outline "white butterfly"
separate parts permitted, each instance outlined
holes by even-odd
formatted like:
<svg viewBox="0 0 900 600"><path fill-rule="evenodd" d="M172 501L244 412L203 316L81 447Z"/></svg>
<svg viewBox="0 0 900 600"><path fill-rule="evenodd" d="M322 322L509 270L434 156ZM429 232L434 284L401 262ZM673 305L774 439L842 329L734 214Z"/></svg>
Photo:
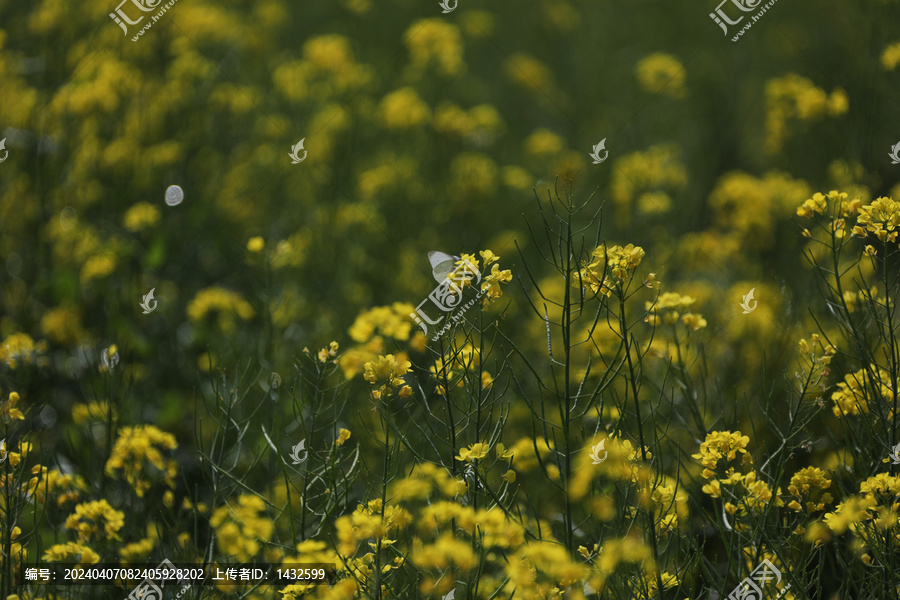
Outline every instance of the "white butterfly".
<svg viewBox="0 0 900 600"><path fill-rule="evenodd" d="M451 255L438 251L431 251L427 254L432 267L433 277L438 283L442 283L447 277L456 267L456 261L460 261L460 257Z"/></svg>

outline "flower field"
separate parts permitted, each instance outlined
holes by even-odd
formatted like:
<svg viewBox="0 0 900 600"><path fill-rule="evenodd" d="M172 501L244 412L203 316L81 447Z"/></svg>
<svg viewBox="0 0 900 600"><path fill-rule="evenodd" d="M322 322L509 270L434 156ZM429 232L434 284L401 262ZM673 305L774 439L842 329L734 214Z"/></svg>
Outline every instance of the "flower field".
<svg viewBox="0 0 900 600"><path fill-rule="evenodd" d="M900 1L697 3L475 0L290 2L286 0L132 0L81 4L0 2L0 599L497 600L893 600L900 597L900 120Z"/></svg>

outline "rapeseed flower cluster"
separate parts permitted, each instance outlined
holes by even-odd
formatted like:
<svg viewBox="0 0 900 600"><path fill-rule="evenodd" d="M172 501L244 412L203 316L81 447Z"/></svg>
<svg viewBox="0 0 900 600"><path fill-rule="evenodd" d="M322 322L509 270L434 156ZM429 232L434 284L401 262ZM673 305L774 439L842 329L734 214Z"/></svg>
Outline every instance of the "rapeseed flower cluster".
<svg viewBox="0 0 900 600"><path fill-rule="evenodd" d="M830 95L816 86L808 79L796 74L790 74L767 81L765 90L766 112L766 139L765 146L768 153L778 153L790 136L791 121L812 122L828 116L837 117L847 112L849 103L846 91L837 87Z"/></svg>
<svg viewBox="0 0 900 600"><path fill-rule="evenodd" d="M646 254L643 248L629 244L624 247L616 245L610 248L599 246L592 253L591 262L585 265L580 274L581 283L590 289L595 295L600 294L608 297L615 293L619 296ZM577 284L578 279L574 279Z"/></svg>
<svg viewBox="0 0 900 600"><path fill-rule="evenodd" d="M0 417L4 424L8 424L15 420L24 420L24 413L17 407L20 400L20 395L16 392L10 392L6 400L0 401Z"/></svg>
<svg viewBox="0 0 900 600"><path fill-rule="evenodd" d="M217 546L224 557L241 562L249 562L261 552L269 541L274 531L274 523L266 515L265 501L259 495L239 495L235 504L229 504L215 509L210 518L210 526L215 529Z"/></svg>
<svg viewBox="0 0 900 600"><path fill-rule="evenodd" d="M125 214L123 218L123 225L125 229L131 232L140 232L157 224L161 218L161 214L158 208L151 204L144 202L140 202L132 206Z"/></svg>
<svg viewBox="0 0 900 600"><path fill-rule="evenodd" d="M396 302L389 306L374 307L358 315L348 331L352 340L358 343L366 343L371 341L375 335L389 337L402 341L409 340L413 325L408 315L415 307L408 303Z"/></svg>
<svg viewBox="0 0 900 600"><path fill-rule="evenodd" d="M192 321L199 322L211 314L218 314L218 325L226 333L232 333L235 328L235 315L245 321L251 320L255 315L255 310L239 293L219 287L209 287L198 292L187 307L187 315Z"/></svg>
<svg viewBox="0 0 900 600"><path fill-rule="evenodd" d="M357 62L354 57L350 42L346 37L335 34L311 37L303 46L303 60L285 62L274 69L272 78L277 90L287 98L294 101L304 101L311 98L327 99L347 93L366 85L372 76L372 67Z"/></svg>
<svg viewBox="0 0 900 600"><path fill-rule="evenodd" d="M431 111L427 104L422 100L414 89L410 87L405 87L390 93L383 98L379 106L379 116L381 124L387 129L394 130L404 130L413 129L423 125L431 118Z"/></svg>
<svg viewBox="0 0 900 600"><path fill-rule="evenodd" d="M857 219L858 226L853 229L854 234L864 238L870 233L874 234L881 243L888 242L892 243L897 241L898 233L897 228L900 223L900 203L896 202L891 198L885 197L880 197L870 204L860 207Z"/></svg>
<svg viewBox="0 0 900 600"><path fill-rule="evenodd" d="M843 417L854 415L869 414L872 403L877 402L882 403L889 408L894 398L894 393L890 387L890 373L874 364L850 374L845 375L844 382L837 382L837 390L832 393L831 398L834 403L833 412L836 417Z"/></svg>
<svg viewBox="0 0 900 600"><path fill-rule="evenodd" d="M74 306L61 306L46 311L41 319L40 326L42 332L53 342L62 346L74 346L87 341L88 335L82 324L82 312Z"/></svg>
<svg viewBox="0 0 900 600"><path fill-rule="evenodd" d="M47 351L47 346L46 342L35 342L29 335L22 333L15 333L4 338L0 344L0 362L4 363L11 369L15 369L22 363L26 365L39 364L43 364L44 360L42 354Z"/></svg>
<svg viewBox="0 0 900 600"><path fill-rule="evenodd" d="M153 425L141 425L132 427L123 427L120 431L105 466L106 475L125 480L134 490L137 497L142 497L159 480L170 489L174 489L178 465L174 459L165 459L163 452L176 450L177 444L174 435L162 431Z"/></svg>
<svg viewBox="0 0 900 600"><path fill-rule="evenodd" d="M463 46L460 31L457 26L439 18L429 18L414 22L407 30L404 37L404 42L409 51L412 71L420 78L428 68L432 68L439 74L445 76L457 76L465 71L465 65L463 61Z"/></svg>
<svg viewBox="0 0 900 600"><path fill-rule="evenodd" d="M364 379L368 382L375 385L382 384L379 388L371 392L371 398L376 401L391 398L396 390L399 398L406 398L412 395L412 389L402 377L410 370L411 364L408 360L397 358L392 354L385 356L379 356L377 360L368 362L364 366Z"/></svg>
<svg viewBox="0 0 900 600"><path fill-rule="evenodd" d="M645 302L645 309L649 312L644 321L656 326L662 322L671 327L677 324L680 320L689 328L695 331L707 326L707 321L702 316L685 310L697 300L693 297L671 292L665 292L654 301Z"/></svg>
<svg viewBox="0 0 900 600"><path fill-rule="evenodd" d="M644 215L667 212L672 206L671 195L686 185L688 176L687 171L680 159L678 150L672 146L654 146L645 151L635 152L615 160L610 191L617 210L617 215L625 223L631 222L637 206L637 215Z"/></svg>
<svg viewBox="0 0 900 600"><path fill-rule="evenodd" d="M113 509L106 500L101 500L83 503L75 506L75 511L66 520L65 527L78 533L78 542L82 544L94 539L121 540L118 533L124 526L124 513Z"/></svg>
<svg viewBox="0 0 900 600"><path fill-rule="evenodd" d="M824 510L825 506L833 501L832 495L824 491L831 487L832 482L821 469L814 467L806 467L792 475L788 491L793 498L786 507L797 512L804 511L810 513Z"/></svg>
<svg viewBox="0 0 900 600"><path fill-rule="evenodd" d="M684 86L685 76L684 66L678 59L671 55L663 53L654 53L642 59L638 63L636 69L637 78L641 88L650 93L666 95L678 99L683 98L686 93Z"/></svg>

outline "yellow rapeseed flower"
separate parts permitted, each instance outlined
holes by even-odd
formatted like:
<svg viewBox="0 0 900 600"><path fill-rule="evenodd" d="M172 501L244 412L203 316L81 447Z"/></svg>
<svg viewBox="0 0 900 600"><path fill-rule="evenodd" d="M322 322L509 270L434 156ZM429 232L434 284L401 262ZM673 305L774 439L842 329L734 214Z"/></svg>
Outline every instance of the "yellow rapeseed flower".
<svg viewBox="0 0 900 600"><path fill-rule="evenodd" d="M0 401L0 419L3 423L8 424L15 420L24 420L24 414L17 408L20 398L19 394L16 392L12 392L8 395L8 399L4 401Z"/></svg>
<svg viewBox="0 0 900 600"><path fill-rule="evenodd" d="M809 512L824 510L826 504L832 503L832 495L823 491L830 487L832 482L821 469L813 467L807 467L798 471L792 476L788 490L793 497L792 501L788 504L788 508L798 512L802 510Z"/></svg>
<svg viewBox="0 0 900 600"><path fill-rule="evenodd" d="M678 99L684 97L685 93L684 85L685 77L684 65L675 57L669 54L661 53L654 53L642 59L636 67L636 75L641 88L650 93L658 93Z"/></svg>
<svg viewBox="0 0 900 600"><path fill-rule="evenodd" d="M481 442L479 442L468 446L470 447L460 449L460 454L454 458L459 461L472 462L483 458L486 456L490 449L489 445Z"/></svg>
<svg viewBox="0 0 900 600"><path fill-rule="evenodd" d="M884 50L881 56L881 62L883 67L886 71L890 71L896 68L899 63L900 65L900 42L896 42L887 46Z"/></svg>
<svg viewBox="0 0 900 600"><path fill-rule="evenodd" d="M88 546L72 542L63 544L57 544L52 546L46 551L43 557L43 561L54 562L63 562L76 564L82 566L98 563L101 557Z"/></svg>
<svg viewBox="0 0 900 600"><path fill-rule="evenodd" d="M263 237L259 236L254 236L249 239L247 243L247 250L252 253L258 253L263 250L265 245L265 241Z"/></svg>
<svg viewBox="0 0 900 600"><path fill-rule="evenodd" d="M20 362L27 364L33 364L40 359L41 355L46 349L46 342L35 342L29 335L22 333L16 333L8 336L0 342L0 362L5 363L10 369L16 369Z"/></svg>
<svg viewBox="0 0 900 600"><path fill-rule="evenodd" d="M255 495L240 495L235 505L227 505L215 509L210 519L210 525L215 529L217 546L224 555L233 557L237 560L245 562L256 556L270 539L274 531L274 522L265 515L266 505L263 499Z"/></svg>
<svg viewBox="0 0 900 600"><path fill-rule="evenodd" d="M379 106L379 118L381 123L385 128L394 130L415 129L431 118L431 112L426 103L422 100L414 89L410 87L405 87L390 93L383 98Z"/></svg>
<svg viewBox="0 0 900 600"><path fill-rule="evenodd" d="M404 42L410 53L410 57L414 70L419 73L429 66L434 66L439 74L450 76L454 76L464 72L465 68L463 61L463 44L459 28L445 19L435 18L427 18L415 22L408 28L404 36Z"/></svg>
<svg viewBox="0 0 900 600"><path fill-rule="evenodd" d="M117 533L124 527L124 513L113 509L106 499L76 505L74 512L66 520L66 528L77 532L79 543L86 543L96 536L100 536L101 530L107 540L121 540Z"/></svg>
<svg viewBox="0 0 900 600"><path fill-rule="evenodd" d="M735 459L740 454L746 454L746 447L749 442L749 437L740 432L720 431L713 431L707 435L705 441L701 444L699 453L692 455L693 458L698 459L704 467L703 476L708 479L713 478L715 469L719 468L719 462L723 459L727 462Z"/></svg>
<svg viewBox="0 0 900 600"><path fill-rule="evenodd" d="M150 478L152 471L148 468L151 466L161 473L164 481L168 487L173 488L177 464L174 460L164 461L162 450L176 450L177 444L174 435L162 431L153 425L140 425L133 427L123 427L120 431L105 467L105 472L112 477L123 477L135 490L140 498L151 486Z"/></svg>
<svg viewBox="0 0 900 600"><path fill-rule="evenodd" d="M189 304L187 308L187 314L190 320L197 322L202 320L209 314L218 314L218 324L225 333L231 333L235 327L235 315L245 321L252 319L256 315L253 307L238 293L219 287L211 287L200 290Z"/></svg>
<svg viewBox="0 0 900 600"><path fill-rule="evenodd" d="M335 442L337 446L342 446L351 436L351 431L344 428L340 428L339 431L338 437Z"/></svg>
<svg viewBox="0 0 900 600"><path fill-rule="evenodd" d="M144 230L157 224L161 217L160 209L150 203L140 202L132 206L125 214L123 220L123 225L126 230L133 232L139 232Z"/></svg>

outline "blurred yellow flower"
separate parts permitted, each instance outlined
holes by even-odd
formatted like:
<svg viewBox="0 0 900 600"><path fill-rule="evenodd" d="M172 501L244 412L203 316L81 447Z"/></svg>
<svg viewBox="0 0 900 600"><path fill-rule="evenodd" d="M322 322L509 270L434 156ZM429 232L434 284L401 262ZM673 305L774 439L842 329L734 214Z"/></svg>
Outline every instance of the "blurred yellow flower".
<svg viewBox="0 0 900 600"><path fill-rule="evenodd" d="M477 152L462 152L453 159L450 165L450 188L456 198L470 200L473 195L483 197L491 195L496 189L499 178L499 169L495 162L486 154Z"/></svg>
<svg viewBox="0 0 900 600"><path fill-rule="evenodd" d="M74 345L86 340L88 334L81 325L82 315L81 309L67 305L47 310L41 318L41 329L52 341L64 346Z"/></svg>
<svg viewBox="0 0 900 600"><path fill-rule="evenodd" d="M108 253L95 255L88 258L82 266L81 276L82 282L88 282L95 279L101 279L108 276L115 271L117 265L117 261L111 253L107 252Z"/></svg>
<svg viewBox="0 0 900 600"><path fill-rule="evenodd" d="M625 221L630 221L635 204L646 213L652 204L650 212L662 211L666 204L671 202L671 192L684 187L687 182L687 171L680 158L678 150L672 146L654 146L643 152L634 152L616 160L610 186L613 200L617 209L617 216ZM663 200L661 196L654 195L665 193L667 200Z"/></svg>
<svg viewBox="0 0 900 600"><path fill-rule="evenodd" d="M637 79L642 89L650 93L658 93L678 99L685 96L685 90L684 86L685 76L684 66L677 58L669 54L661 53L654 53L642 59L638 64L636 68Z"/></svg>
<svg viewBox="0 0 900 600"><path fill-rule="evenodd" d="M229 333L235 329L235 314L246 322L255 316L255 312L251 305L238 293L219 287L210 287L199 291L187 306L187 315L192 321L197 322L202 320L211 313L218 313L218 323L224 332Z"/></svg>
<svg viewBox="0 0 900 600"><path fill-rule="evenodd" d="M884 70L889 71L895 69L900 62L900 42L896 42L887 46L884 50L881 56L881 62Z"/></svg>
<svg viewBox="0 0 900 600"><path fill-rule="evenodd" d="M82 424L89 420L104 421L111 415L111 419L116 419L117 411L114 406L110 413L110 404L106 401L93 401L88 404L81 403L77 403L72 406L71 413L73 422L77 424Z"/></svg>
<svg viewBox="0 0 900 600"><path fill-rule="evenodd" d="M527 153L539 158L544 158L558 154L565 148L565 142L559 135L545 128L541 128L534 131L529 137L525 139L524 146Z"/></svg>
<svg viewBox="0 0 900 600"><path fill-rule="evenodd" d="M247 243L247 250L252 253L258 253L263 250L265 245L265 241L263 237L259 236L254 236L249 239Z"/></svg>
<svg viewBox="0 0 900 600"><path fill-rule="evenodd" d="M533 92L549 92L553 85L552 73L544 64L534 57L525 53L515 53L504 62L504 68L508 77L521 86Z"/></svg>
<svg viewBox="0 0 900 600"><path fill-rule="evenodd" d="M89 547L85 545L70 542L63 544L57 544L50 547L45 553L43 557L43 561L54 562L63 562L75 564L82 566L99 563L100 556Z"/></svg>
<svg viewBox="0 0 900 600"><path fill-rule="evenodd" d="M823 90L817 87L808 79L796 74L788 74L782 77L774 78L767 81L765 91L767 117L766 118L766 137L765 148L768 153L775 153L781 150L789 135L789 125L792 120L811 122L819 120L827 116L836 116L846 113L848 109L848 102L845 91L837 87L830 96Z"/></svg>
<svg viewBox="0 0 900 600"><path fill-rule="evenodd" d="M243 494L238 497L236 504L229 504L215 509L209 522L215 531L216 544L222 553L244 563L256 556L270 539L274 531L274 523L265 515L266 505L260 496Z"/></svg>
<svg viewBox="0 0 900 600"><path fill-rule="evenodd" d="M385 128L395 130L411 129L419 127L431 118L431 111L427 105L411 87L405 87L390 93L383 98L378 109L380 122Z"/></svg>
<svg viewBox="0 0 900 600"><path fill-rule="evenodd" d="M455 25L443 19L437 18L428 18L414 22L407 30L404 36L404 42L409 50L412 66L417 73L421 73L426 68L433 65L438 73L448 76L457 76L466 69L462 59L463 46L459 28Z"/></svg>
<svg viewBox="0 0 900 600"><path fill-rule="evenodd" d="M157 207L143 201L132 206L125 214L123 220L123 225L126 230L133 232L140 232L147 228L157 224L161 217L161 213Z"/></svg>

